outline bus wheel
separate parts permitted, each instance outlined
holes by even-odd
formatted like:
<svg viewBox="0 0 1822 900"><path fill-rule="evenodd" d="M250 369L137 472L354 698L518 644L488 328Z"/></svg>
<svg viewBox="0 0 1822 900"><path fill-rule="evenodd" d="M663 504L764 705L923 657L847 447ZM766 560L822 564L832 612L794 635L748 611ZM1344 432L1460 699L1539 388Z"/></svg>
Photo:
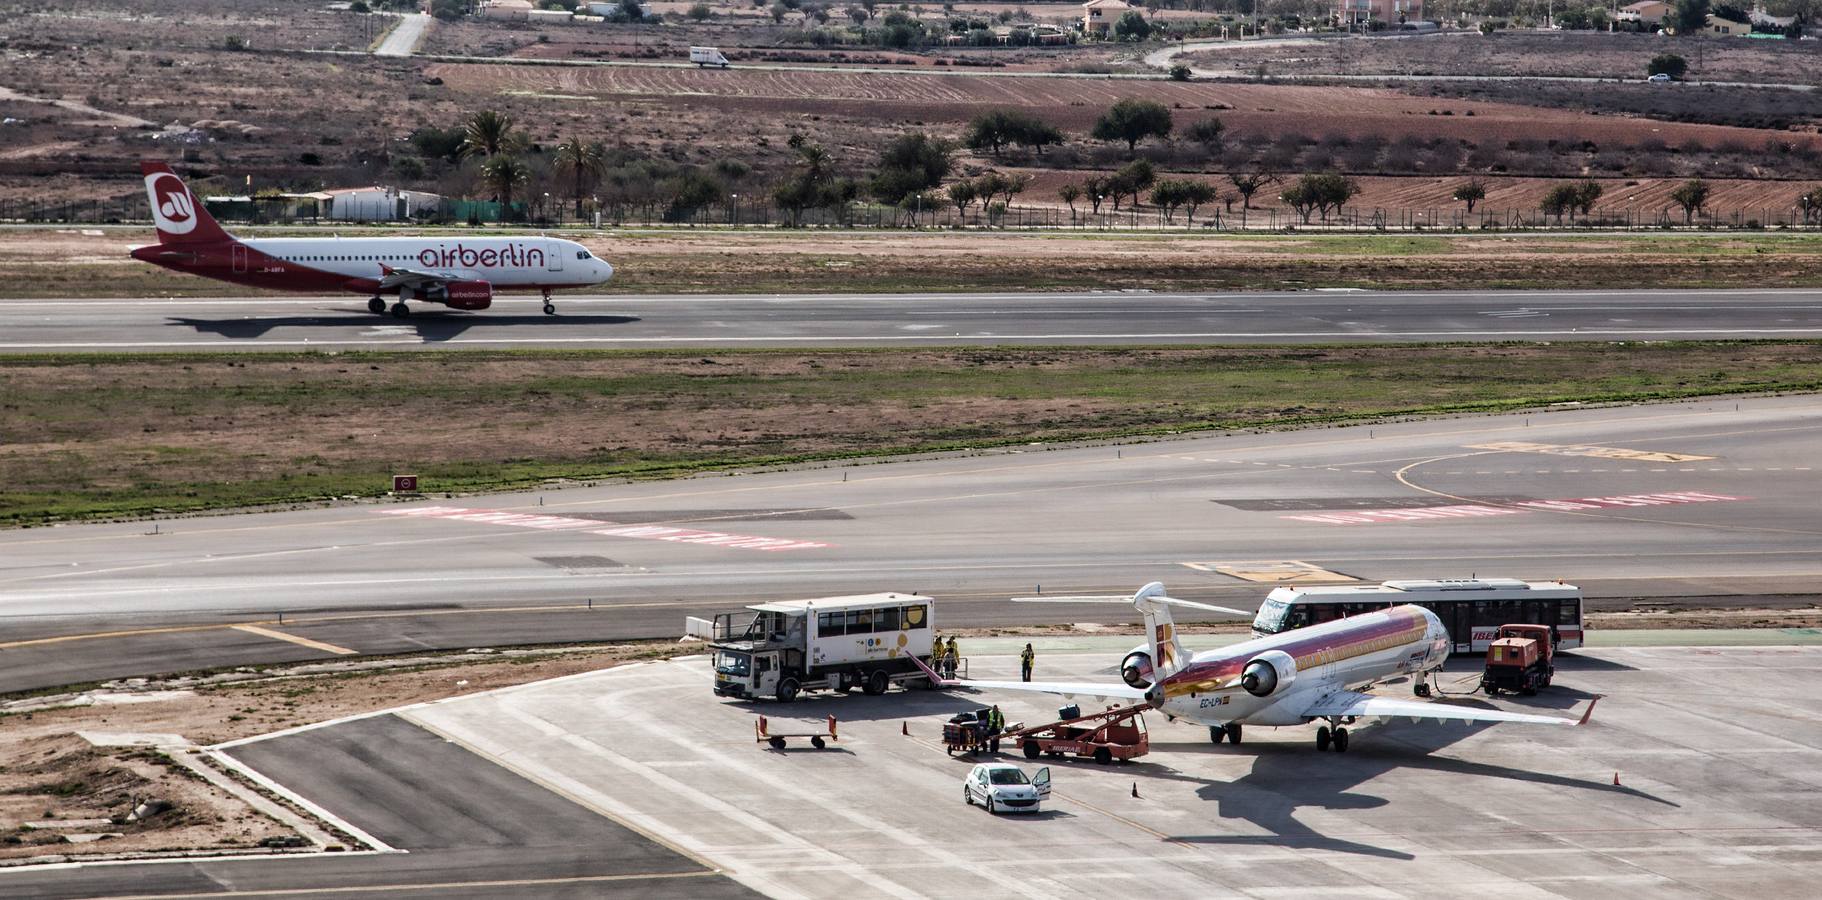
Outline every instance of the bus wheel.
<svg viewBox="0 0 1822 900"><path fill-rule="evenodd" d="M874 670L867 677L863 690L865 694L876 696L885 693L889 684L887 673L883 670Z"/></svg>

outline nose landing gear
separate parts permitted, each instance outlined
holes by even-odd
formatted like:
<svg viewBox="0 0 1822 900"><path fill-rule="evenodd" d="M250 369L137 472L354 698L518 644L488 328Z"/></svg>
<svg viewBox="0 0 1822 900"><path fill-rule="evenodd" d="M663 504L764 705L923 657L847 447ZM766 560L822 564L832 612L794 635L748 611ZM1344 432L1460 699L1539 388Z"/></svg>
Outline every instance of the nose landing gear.
<svg viewBox="0 0 1822 900"><path fill-rule="evenodd" d="M549 290L544 290L542 294L544 302L543 307L543 312L547 315L556 315L556 308L552 302Z"/></svg>

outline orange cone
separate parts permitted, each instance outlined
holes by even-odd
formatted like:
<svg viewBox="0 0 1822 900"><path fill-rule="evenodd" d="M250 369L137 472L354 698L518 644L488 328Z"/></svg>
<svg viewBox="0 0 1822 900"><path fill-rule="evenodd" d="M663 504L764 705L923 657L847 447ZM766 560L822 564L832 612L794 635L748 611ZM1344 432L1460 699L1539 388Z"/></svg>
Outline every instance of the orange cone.
<svg viewBox="0 0 1822 900"><path fill-rule="evenodd" d="M1613 786L1621 786L1620 778L1619 777L1619 773L1616 771L1612 782Z"/></svg>
<svg viewBox="0 0 1822 900"><path fill-rule="evenodd" d="M909 734L908 727L908 723L901 721L901 734L908 736Z"/></svg>
<svg viewBox="0 0 1822 900"><path fill-rule="evenodd" d="M1136 781L1132 784L1132 789L1131 796L1134 798L1140 798L1140 795L1137 789Z"/></svg>

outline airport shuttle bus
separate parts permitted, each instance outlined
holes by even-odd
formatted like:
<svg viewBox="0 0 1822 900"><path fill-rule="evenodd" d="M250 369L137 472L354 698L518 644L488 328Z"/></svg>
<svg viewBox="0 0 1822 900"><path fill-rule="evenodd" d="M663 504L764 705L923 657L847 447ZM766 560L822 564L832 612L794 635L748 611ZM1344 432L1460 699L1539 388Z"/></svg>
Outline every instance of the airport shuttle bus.
<svg viewBox="0 0 1822 900"><path fill-rule="evenodd" d="M929 687L928 680L912 657L921 657L928 663L932 654L934 599L913 594L879 593L874 594L758 604L715 617L710 645L715 676L713 687L715 695L748 699L766 697L788 702L803 691L822 690L844 692L860 686L869 695L883 694L894 682Z"/></svg>
<svg viewBox="0 0 1822 900"><path fill-rule="evenodd" d="M1261 606L1253 625L1254 636L1266 636L1404 604L1416 605L1437 614L1447 630L1454 653L1486 652L1500 625L1521 623L1551 625L1558 650L1575 649L1583 644L1582 598L1578 587L1557 582L1526 582L1518 579L1490 578L1484 579L1391 580L1377 585L1348 585L1274 588Z"/></svg>

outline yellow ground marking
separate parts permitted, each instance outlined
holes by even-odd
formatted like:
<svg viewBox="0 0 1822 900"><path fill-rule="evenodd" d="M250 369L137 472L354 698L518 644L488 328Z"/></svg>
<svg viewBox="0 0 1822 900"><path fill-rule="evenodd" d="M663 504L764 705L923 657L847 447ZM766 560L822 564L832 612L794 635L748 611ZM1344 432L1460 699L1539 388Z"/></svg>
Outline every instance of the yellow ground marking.
<svg viewBox="0 0 1822 900"><path fill-rule="evenodd" d="M1184 566L1201 571L1218 573L1249 582L1279 584L1308 583L1332 583L1353 582L1359 579L1296 560L1279 561L1211 562L1184 562Z"/></svg>
<svg viewBox="0 0 1822 900"><path fill-rule="evenodd" d="M382 884L353 886L213 891L202 893L180 894L164 893L136 895L108 895L113 900L171 900L183 898L275 897L307 895L386 893L385 892L524 887L533 886L599 883L664 879L685 879L721 875L718 870L689 872L645 873L459 882Z"/></svg>
<svg viewBox="0 0 1822 900"><path fill-rule="evenodd" d="M1510 452L1528 452L1567 456L1572 456L1652 462L1677 463L1710 460L1715 458L1708 456L1586 445L1562 445L1513 441L1466 445L1467 449L1474 449Z"/></svg>
<svg viewBox="0 0 1822 900"><path fill-rule="evenodd" d="M255 635L292 643L305 647L338 655L357 655L358 651L251 624L237 624L230 626L232 629Z"/></svg>
<svg viewBox="0 0 1822 900"><path fill-rule="evenodd" d="M173 626L68 635L4 642L0 642L0 650L55 644L96 638L117 637L130 637L159 634L205 631L218 629L226 626L218 624Z"/></svg>

